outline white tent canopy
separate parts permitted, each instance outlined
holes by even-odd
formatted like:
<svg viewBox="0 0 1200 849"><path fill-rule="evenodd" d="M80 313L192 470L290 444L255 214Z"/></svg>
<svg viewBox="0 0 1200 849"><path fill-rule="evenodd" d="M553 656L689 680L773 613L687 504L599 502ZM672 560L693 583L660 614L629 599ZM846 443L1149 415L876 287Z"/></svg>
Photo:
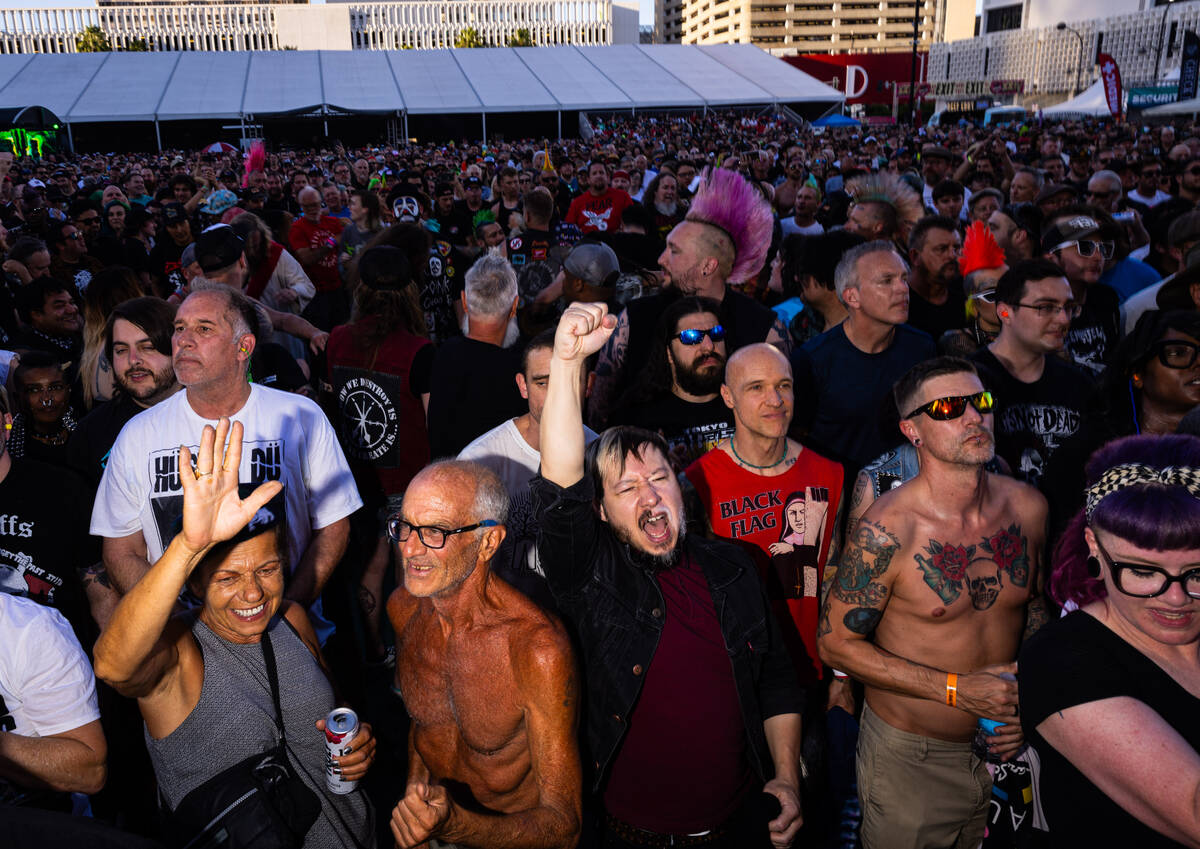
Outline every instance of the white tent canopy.
<svg viewBox="0 0 1200 849"><path fill-rule="evenodd" d="M844 94L751 45L625 45L582 47L569 46L386 51L176 52L0 55L0 108L42 105L68 123L246 118L290 114L442 114L724 106L841 101Z"/></svg>
<svg viewBox="0 0 1200 849"><path fill-rule="evenodd" d="M1142 114L1149 117L1165 117L1177 115L1190 115L1200 113L1200 97L1161 105L1145 109Z"/></svg>
<svg viewBox="0 0 1200 849"><path fill-rule="evenodd" d="M1044 109L1042 113L1045 118L1065 118L1082 116L1089 117L1099 117L1111 115L1104 90L1103 78L1096 81L1093 85L1075 97L1062 103Z"/></svg>

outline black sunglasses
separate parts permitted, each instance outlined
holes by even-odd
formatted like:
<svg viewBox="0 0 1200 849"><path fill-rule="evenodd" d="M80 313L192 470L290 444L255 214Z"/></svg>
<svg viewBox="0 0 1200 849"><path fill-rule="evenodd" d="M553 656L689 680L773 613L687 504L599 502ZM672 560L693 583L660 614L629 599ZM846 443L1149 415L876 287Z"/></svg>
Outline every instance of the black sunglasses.
<svg viewBox="0 0 1200 849"><path fill-rule="evenodd" d="M986 390L971 395L949 396L933 400L915 409L903 418L910 419L923 413L933 420L942 421L957 419L965 413L968 403L982 414L990 413L993 409L994 403L993 394Z"/></svg>
<svg viewBox="0 0 1200 849"><path fill-rule="evenodd" d="M715 343L724 339L725 335L725 331L722 325L717 325L708 330L688 328L678 332L678 339L684 344L690 346L699 344L706 335Z"/></svg>

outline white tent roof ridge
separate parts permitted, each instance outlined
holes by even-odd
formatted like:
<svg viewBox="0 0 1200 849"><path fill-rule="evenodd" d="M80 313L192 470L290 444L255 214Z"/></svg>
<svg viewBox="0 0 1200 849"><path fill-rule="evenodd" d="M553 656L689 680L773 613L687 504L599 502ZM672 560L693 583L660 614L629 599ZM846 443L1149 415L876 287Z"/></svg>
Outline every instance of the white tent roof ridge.
<svg viewBox="0 0 1200 849"><path fill-rule="evenodd" d="M841 101L843 94L752 45L632 45L373 51L263 51L0 55L0 108L41 104L68 123L212 119L335 111L362 114L463 114L534 111L593 111Z"/></svg>
<svg viewBox="0 0 1200 849"><path fill-rule="evenodd" d="M1044 109L1042 113L1044 117L1061 117L1081 115L1098 117L1111 114L1104 89L1104 83L1103 78L1099 78L1089 87L1074 97L1066 101Z"/></svg>

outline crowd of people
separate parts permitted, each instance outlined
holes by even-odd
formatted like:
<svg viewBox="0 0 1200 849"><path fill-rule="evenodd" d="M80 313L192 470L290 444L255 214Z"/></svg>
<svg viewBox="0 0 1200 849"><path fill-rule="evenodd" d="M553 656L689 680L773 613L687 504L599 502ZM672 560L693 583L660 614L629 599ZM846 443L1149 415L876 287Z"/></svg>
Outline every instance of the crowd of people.
<svg viewBox="0 0 1200 849"><path fill-rule="evenodd" d="M556 847L1200 847L1200 450L1200 125L1052 124L821 131L764 114L606 116L582 139L433 143L301 150L255 144L248 152L0 156L0 414L0 824L11 846ZM332 753L334 708L354 708L358 731Z"/></svg>

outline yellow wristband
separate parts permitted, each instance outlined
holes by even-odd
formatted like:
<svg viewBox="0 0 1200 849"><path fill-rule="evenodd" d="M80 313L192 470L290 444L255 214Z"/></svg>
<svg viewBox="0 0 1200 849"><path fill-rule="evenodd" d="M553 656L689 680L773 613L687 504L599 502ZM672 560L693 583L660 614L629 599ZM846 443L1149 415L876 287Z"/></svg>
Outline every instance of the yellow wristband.
<svg viewBox="0 0 1200 849"><path fill-rule="evenodd" d="M948 706L957 707L957 683L958 677L956 673L948 673L946 684L946 703Z"/></svg>

